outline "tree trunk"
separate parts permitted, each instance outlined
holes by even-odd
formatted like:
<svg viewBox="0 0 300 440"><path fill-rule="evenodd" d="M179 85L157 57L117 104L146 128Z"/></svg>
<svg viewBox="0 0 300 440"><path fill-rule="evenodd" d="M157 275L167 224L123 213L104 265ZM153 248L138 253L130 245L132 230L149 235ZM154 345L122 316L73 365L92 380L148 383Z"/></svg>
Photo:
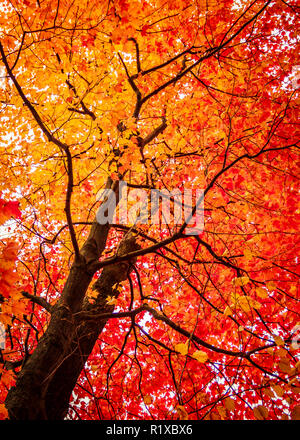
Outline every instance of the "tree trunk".
<svg viewBox="0 0 300 440"><path fill-rule="evenodd" d="M91 228L90 234L80 252L80 261L75 261L72 266L67 280L60 298L51 310L51 317L48 328L39 341L37 347L26 361L17 377L16 385L9 390L5 403L11 420L55 420L63 419L67 413L70 396L84 365L108 319L97 320L91 319L80 319L80 312L99 313L112 312L114 307L107 304L106 300L107 296L118 296L118 291L113 288L115 284L126 279L129 272L130 264L125 262L105 267L94 286L99 294L94 305L85 300L85 295L94 274L90 269L92 263L97 261L105 248L110 223L103 225L98 224L95 220ZM118 254L123 255L138 249L134 238L125 236L120 245ZM107 186L111 185L117 195L118 185L113 186L110 180Z"/></svg>
<svg viewBox="0 0 300 440"><path fill-rule="evenodd" d="M5 402L8 409L10 418L18 420L32 420L47 419L47 415L45 409L45 401L48 385L51 379L52 374L68 353L71 344L76 330L76 324L73 317L74 310L64 301L64 296L76 293L81 297L87 289L92 277L81 267L76 267L72 266L62 297L53 308L49 325L44 335L41 337L35 350L27 360L18 376L15 387L11 388L8 394Z"/></svg>
<svg viewBox="0 0 300 440"><path fill-rule="evenodd" d="M69 350L69 354L55 372L47 390L47 395L45 403L47 418L51 420L63 419L67 412L70 397L85 363L93 349L96 342L108 319L85 319L78 326ZM127 278L130 271L129 264L120 263L104 268L101 275L93 287L99 293L95 303L91 305L86 299L82 308L82 312L96 315L113 312L115 306L107 304L106 300L108 296L115 297L119 296L119 292L114 286ZM122 242L123 246L120 246L119 255L123 255L138 249L134 239L130 237Z"/></svg>

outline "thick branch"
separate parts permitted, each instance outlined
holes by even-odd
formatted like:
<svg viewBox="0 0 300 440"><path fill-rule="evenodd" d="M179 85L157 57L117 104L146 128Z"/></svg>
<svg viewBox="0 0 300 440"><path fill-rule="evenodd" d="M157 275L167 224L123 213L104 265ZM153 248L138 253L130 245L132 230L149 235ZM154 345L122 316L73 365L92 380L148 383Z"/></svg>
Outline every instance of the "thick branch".
<svg viewBox="0 0 300 440"><path fill-rule="evenodd" d="M178 325L168 318L167 316L163 315L157 311L146 304L144 306L145 310L152 314L155 319L165 322L167 325L179 333L194 341L200 345L215 352L224 354L237 357L242 357L242 358L246 357L246 353L240 351L236 351L226 350L212 345L204 341L195 335L189 332Z"/></svg>
<svg viewBox="0 0 300 440"><path fill-rule="evenodd" d="M42 307L50 313L52 312L52 307L44 298L32 295L25 291L21 291L22 295L26 298L29 299L36 304L40 305Z"/></svg>
<svg viewBox="0 0 300 440"><path fill-rule="evenodd" d="M136 49L136 59L137 69L137 73L140 73L141 71L140 57L140 53L139 46L135 38L132 37L127 40L129 41L133 41L135 45Z"/></svg>
<svg viewBox="0 0 300 440"><path fill-rule="evenodd" d="M86 241L80 251L81 256L83 256L87 264L94 262L98 262L99 258L101 255L105 247L108 232L112 222L112 218L108 220L106 224L98 224L96 217L92 224L89 235ZM109 177L105 185L105 189L113 191L115 195L116 201L117 205L119 201L119 181L114 181Z"/></svg>
<svg viewBox="0 0 300 440"><path fill-rule="evenodd" d="M141 93L139 89L136 85L132 77L129 73L126 65L120 54L118 52L118 55L120 59L126 73L128 81L132 89L135 93L137 98L135 109L133 115L136 119L138 116L141 108L142 102L142 97Z"/></svg>
<svg viewBox="0 0 300 440"><path fill-rule="evenodd" d="M166 129L167 126L166 119L164 116L162 119L162 124L157 127L147 136L144 139L140 138L139 145L142 149L144 147L153 140Z"/></svg>

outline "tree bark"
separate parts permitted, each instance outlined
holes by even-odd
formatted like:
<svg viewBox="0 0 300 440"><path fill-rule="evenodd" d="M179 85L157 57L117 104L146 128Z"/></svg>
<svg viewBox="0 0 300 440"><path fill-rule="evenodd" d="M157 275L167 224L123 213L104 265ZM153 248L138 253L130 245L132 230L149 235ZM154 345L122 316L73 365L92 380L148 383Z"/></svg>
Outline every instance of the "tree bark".
<svg viewBox="0 0 300 440"><path fill-rule="evenodd" d="M47 418L51 420L63 419L67 413L69 401L73 390L86 361L91 353L99 336L107 323L108 318L104 319L93 319L83 320L78 326L69 350L69 354L64 361L56 371L49 385L45 404L46 408ZM106 300L108 296L114 297L118 297L119 292L114 286L123 281L128 277L130 270L130 264L125 262L106 267L102 271L101 275L93 287L98 293L95 303L91 304L86 300L83 305L81 312L98 315L104 313L112 313L114 309L114 305L109 305ZM124 239L119 249L118 255L124 255L139 248L134 239L129 236Z"/></svg>

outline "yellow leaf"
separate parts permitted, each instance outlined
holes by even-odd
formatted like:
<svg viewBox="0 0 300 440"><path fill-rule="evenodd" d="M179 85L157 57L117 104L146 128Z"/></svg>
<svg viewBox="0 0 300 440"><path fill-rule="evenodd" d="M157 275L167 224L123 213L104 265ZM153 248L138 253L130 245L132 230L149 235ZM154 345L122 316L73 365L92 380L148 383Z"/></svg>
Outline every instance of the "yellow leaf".
<svg viewBox="0 0 300 440"><path fill-rule="evenodd" d="M180 420L187 420L189 419L188 414L184 407L185 406L178 405L176 408L176 410Z"/></svg>
<svg viewBox="0 0 300 440"><path fill-rule="evenodd" d="M246 276L242 276L244 277L238 277L233 279L233 284L236 286L242 286L246 285L250 281L248 277Z"/></svg>
<svg viewBox="0 0 300 440"><path fill-rule="evenodd" d="M300 392L300 387L291 387L291 389L295 394L299 394Z"/></svg>
<svg viewBox="0 0 300 440"><path fill-rule="evenodd" d="M201 402L202 403L207 403L208 399L207 395L204 393L198 393L197 396L197 401Z"/></svg>
<svg viewBox="0 0 300 440"><path fill-rule="evenodd" d="M264 289L260 287L258 288L256 288L256 293L258 297L263 298L267 298L268 296L268 292Z"/></svg>
<svg viewBox="0 0 300 440"><path fill-rule="evenodd" d="M281 386L277 385L273 385L272 388L279 397L282 397L284 395L284 391Z"/></svg>
<svg viewBox="0 0 300 440"><path fill-rule="evenodd" d="M192 356L195 359L199 362L201 363L205 363L208 359L208 354L203 351L199 350L195 352L194 352Z"/></svg>
<svg viewBox="0 0 300 440"><path fill-rule="evenodd" d="M300 420L300 405L299 405L295 407L294 407L291 413L291 416L292 420Z"/></svg>
<svg viewBox="0 0 300 440"><path fill-rule="evenodd" d="M144 402L146 405L150 405L152 402L152 397L150 395L146 395L145 397L144 395Z"/></svg>
<svg viewBox="0 0 300 440"><path fill-rule="evenodd" d="M263 420L267 418L268 416L268 409L261 405L259 405L253 409L253 411L255 418L259 420Z"/></svg>
<svg viewBox="0 0 300 440"><path fill-rule="evenodd" d="M187 355L188 351L188 345L183 343L178 343L180 344L176 344L174 348L175 348L176 351L183 355Z"/></svg>
<svg viewBox="0 0 300 440"><path fill-rule="evenodd" d="M217 406L216 408L222 420L224 420L225 419L227 415L226 413L226 409L222 406Z"/></svg>
<svg viewBox="0 0 300 440"><path fill-rule="evenodd" d="M239 297L238 303L240 307L244 312L248 312L251 311L252 304L250 300L245 296L241 296L243 297Z"/></svg>
<svg viewBox="0 0 300 440"><path fill-rule="evenodd" d="M288 354L287 350L283 349L285 348L280 347L277 351L277 355L282 358L286 358Z"/></svg>
<svg viewBox="0 0 300 440"><path fill-rule="evenodd" d="M89 298L91 298L96 299L99 293L97 290L91 290L88 294Z"/></svg>
<svg viewBox="0 0 300 440"><path fill-rule="evenodd" d="M273 398L274 398L274 394L272 390L270 389L265 389L264 392L268 397Z"/></svg>
<svg viewBox="0 0 300 440"><path fill-rule="evenodd" d="M284 345L284 341L281 337L277 336L274 337L274 342L275 342L277 346L281 346Z"/></svg>
<svg viewBox="0 0 300 440"><path fill-rule="evenodd" d="M225 406L228 411L233 411L235 408L235 401L231 398L227 397L229 398L226 398L224 402Z"/></svg>
<svg viewBox="0 0 300 440"><path fill-rule="evenodd" d="M107 304L111 305L115 305L117 301L117 298L110 296L109 295L106 299Z"/></svg>
<svg viewBox="0 0 300 440"><path fill-rule="evenodd" d="M278 365L281 370L282 371L288 374L291 373L291 369L292 370L289 364L290 363L285 362L282 358L281 360L278 364Z"/></svg>
<svg viewBox="0 0 300 440"><path fill-rule="evenodd" d="M266 283L266 287L267 287L269 291L272 291L276 289L276 284L272 281Z"/></svg>
<svg viewBox="0 0 300 440"><path fill-rule="evenodd" d="M230 307L228 306L227 306L224 311L224 313L223 311L224 316L228 316L232 315L232 311Z"/></svg>
<svg viewBox="0 0 300 440"><path fill-rule="evenodd" d="M8 412L4 404L0 404L0 420L4 420L8 418Z"/></svg>
<svg viewBox="0 0 300 440"><path fill-rule="evenodd" d="M220 420L220 414L215 412L212 412L210 415L211 420Z"/></svg>
<svg viewBox="0 0 300 440"><path fill-rule="evenodd" d="M244 255L247 260L250 260L253 256L252 252L248 249L245 249L244 251Z"/></svg>

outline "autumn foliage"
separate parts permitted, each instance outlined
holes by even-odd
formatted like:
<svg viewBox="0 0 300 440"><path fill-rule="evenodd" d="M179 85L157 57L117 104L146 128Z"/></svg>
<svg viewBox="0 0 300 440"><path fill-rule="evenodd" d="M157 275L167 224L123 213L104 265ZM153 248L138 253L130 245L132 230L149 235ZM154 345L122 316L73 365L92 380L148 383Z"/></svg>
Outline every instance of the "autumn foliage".
<svg viewBox="0 0 300 440"><path fill-rule="evenodd" d="M300 324L299 311L299 145L298 104L299 66L297 41L298 11L295 0L130 0L3 0L0 7L0 168L0 320L6 331L6 342L0 356L0 418L23 419L210 419L300 419L299 344ZM204 231L186 235L186 224L137 222L130 215L125 223L118 218L106 227L95 222L98 191L106 186L116 192L120 181L126 181L129 190L204 189Z"/></svg>

